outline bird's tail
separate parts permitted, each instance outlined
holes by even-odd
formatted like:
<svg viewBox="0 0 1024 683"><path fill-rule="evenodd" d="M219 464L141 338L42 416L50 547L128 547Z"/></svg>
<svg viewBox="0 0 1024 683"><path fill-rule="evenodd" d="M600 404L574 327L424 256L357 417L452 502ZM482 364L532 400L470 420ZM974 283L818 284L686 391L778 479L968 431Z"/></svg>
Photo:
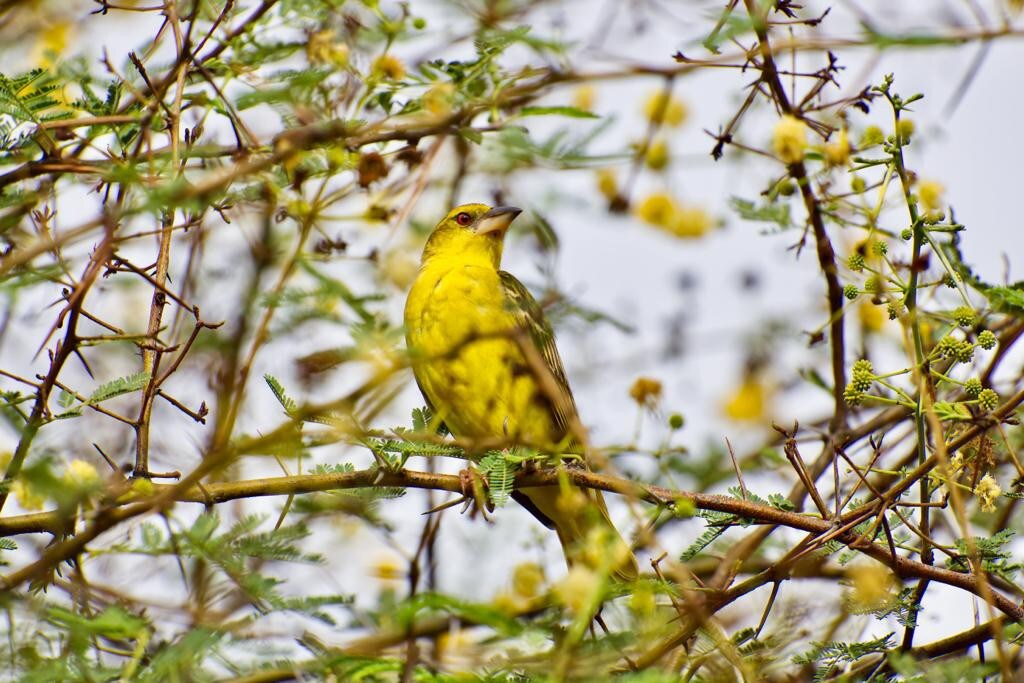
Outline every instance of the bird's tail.
<svg viewBox="0 0 1024 683"><path fill-rule="evenodd" d="M611 521L602 493L598 490L548 486L518 490L528 499L535 515L538 511L555 529L569 565L584 564L596 570L605 571L620 581L635 581L638 575L637 561L629 545L623 538Z"/></svg>

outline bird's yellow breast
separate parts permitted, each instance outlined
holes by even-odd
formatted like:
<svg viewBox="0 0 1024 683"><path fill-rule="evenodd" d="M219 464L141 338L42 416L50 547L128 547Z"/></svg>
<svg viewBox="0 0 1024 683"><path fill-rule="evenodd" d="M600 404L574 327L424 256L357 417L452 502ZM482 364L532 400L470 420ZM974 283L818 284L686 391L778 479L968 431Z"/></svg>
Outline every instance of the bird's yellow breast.
<svg viewBox="0 0 1024 683"><path fill-rule="evenodd" d="M421 389L440 417L455 435L471 439L515 439L535 444L550 443L559 439L550 408L515 337L516 321L508 309L503 287L497 270L492 266L456 260L434 258L423 265L408 297L405 312L406 335L414 372Z"/></svg>

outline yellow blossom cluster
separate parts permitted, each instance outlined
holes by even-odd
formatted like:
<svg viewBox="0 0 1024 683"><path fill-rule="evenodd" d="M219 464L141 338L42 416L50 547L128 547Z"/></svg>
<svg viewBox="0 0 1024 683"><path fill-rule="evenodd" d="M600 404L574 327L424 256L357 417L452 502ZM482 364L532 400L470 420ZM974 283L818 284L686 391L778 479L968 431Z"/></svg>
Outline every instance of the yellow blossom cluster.
<svg viewBox="0 0 1024 683"><path fill-rule="evenodd" d="M773 130L772 141L772 148L777 157L784 163L788 165L802 161L804 157L808 143L807 138L808 128L806 123L790 115L784 115L776 124Z"/></svg>
<svg viewBox="0 0 1024 683"><path fill-rule="evenodd" d="M648 121L663 124L670 127L678 127L685 123L689 113L686 104L680 99L663 90L659 90L648 97L644 104L643 112Z"/></svg>
<svg viewBox="0 0 1024 683"><path fill-rule="evenodd" d="M986 474L977 484L974 489L973 493L978 497L982 511L987 512L994 512L996 509L996 503L1003 491L991 474Z"/></svg>
<svg viewBox="0 0 1024 683"><path fill-rule="evenodd" d="M662 395L662 384L659 380L648 377L638 377L634 382L629 391L630 396L639 406L650 408L656 406L660 400Z"/></svg>
<svg viewBox="0 0 1024 683"><path fill-rule="evenodd" d="M643 221L677 237L686 238L696 238L703 237L715 227L716 223L712 216L700 206L679 204L670 194L662 192L650 194L640 201L635 210L636 215Z"/></svg>
<svg viewBox="0 0 1024 683"><path fill-rule="evenodd" d="M727 398L722 410L728 418L738 421L757 421L763 419L766 413L768 390L762 378L753 373L746 376L737 387L731 396Z"/></svg>
<svg viewBox="0 0 1024 683"><path fill-rule="evenodd" d="M311 33L308 38L306 49L307 60L312 64L332 64L340 68L348 67L349 59L349 47L345 43L336 41L334 29L326 29Z"/></svg>
<svg viewBox="0 0 1024 683"><path fill-rule="evenodd" d="M406 73L406 68L403 62L396 56L389 53L385 53L376 58L373 63L371 68L371 72L374 77L384 80L397 81L402 80Z"/></svg>

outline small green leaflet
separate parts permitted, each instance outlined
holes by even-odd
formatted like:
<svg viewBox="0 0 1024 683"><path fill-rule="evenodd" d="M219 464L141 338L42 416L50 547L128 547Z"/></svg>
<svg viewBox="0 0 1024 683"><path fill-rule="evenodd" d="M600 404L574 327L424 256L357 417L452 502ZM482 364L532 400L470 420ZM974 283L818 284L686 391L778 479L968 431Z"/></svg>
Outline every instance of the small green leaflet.
<svg viewBox="0 0 1024 683"><path fill-rule="evenodd" d="M600 119L598 115L586 110L571 106L528 106L521 109L519 115L520 117L539 116L559 116L583 119Z"/></svg>
<svg viewBox="0 0 1024 683"><path fill-rule="evenodd" d="M490 496L495 505L502 506L507 502L511 494L518 465L510 460L507 453L502 451L490 451L480 460L478 465L481 471L488 479Z"/></svg>
<svg viewBox="0 0 1024 683"><path fill-rule="evenodd" d="M295 401L287 395L286 391L282 384L273 376L268 373L264 375L264 379L278 401L289 415L293 414L297 409L297 405Z"/></svg>
<svg viewBox="0 0 1024 683"><path fill-rule="evenodd" d="M62 419L79 416L85 407L96 405L102 402L118 396L142 390L150 382L151 376L149 372L140 372L135 374L119 378L103 384L93 391L86 401L71 409L74 398L71 394L62 391L58 398L58 403L65 411L53 416L53 419Z"/></svg>

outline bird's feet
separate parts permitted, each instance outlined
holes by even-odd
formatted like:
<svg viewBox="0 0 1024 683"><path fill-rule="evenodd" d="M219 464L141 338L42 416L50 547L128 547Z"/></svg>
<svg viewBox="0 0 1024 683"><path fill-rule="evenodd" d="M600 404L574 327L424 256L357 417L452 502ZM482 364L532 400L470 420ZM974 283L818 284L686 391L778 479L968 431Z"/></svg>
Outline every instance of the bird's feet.
<svg viewBox="0 0 1024 683"><path fill-rule="evenodd" d="M462 513L469 511L472 518L479 512L489 522L488 512L493 512L494 504L490 499L488 492L489 484L487 477L472 467L468 467L459 472L461 491L465 502Z"/></svg>

